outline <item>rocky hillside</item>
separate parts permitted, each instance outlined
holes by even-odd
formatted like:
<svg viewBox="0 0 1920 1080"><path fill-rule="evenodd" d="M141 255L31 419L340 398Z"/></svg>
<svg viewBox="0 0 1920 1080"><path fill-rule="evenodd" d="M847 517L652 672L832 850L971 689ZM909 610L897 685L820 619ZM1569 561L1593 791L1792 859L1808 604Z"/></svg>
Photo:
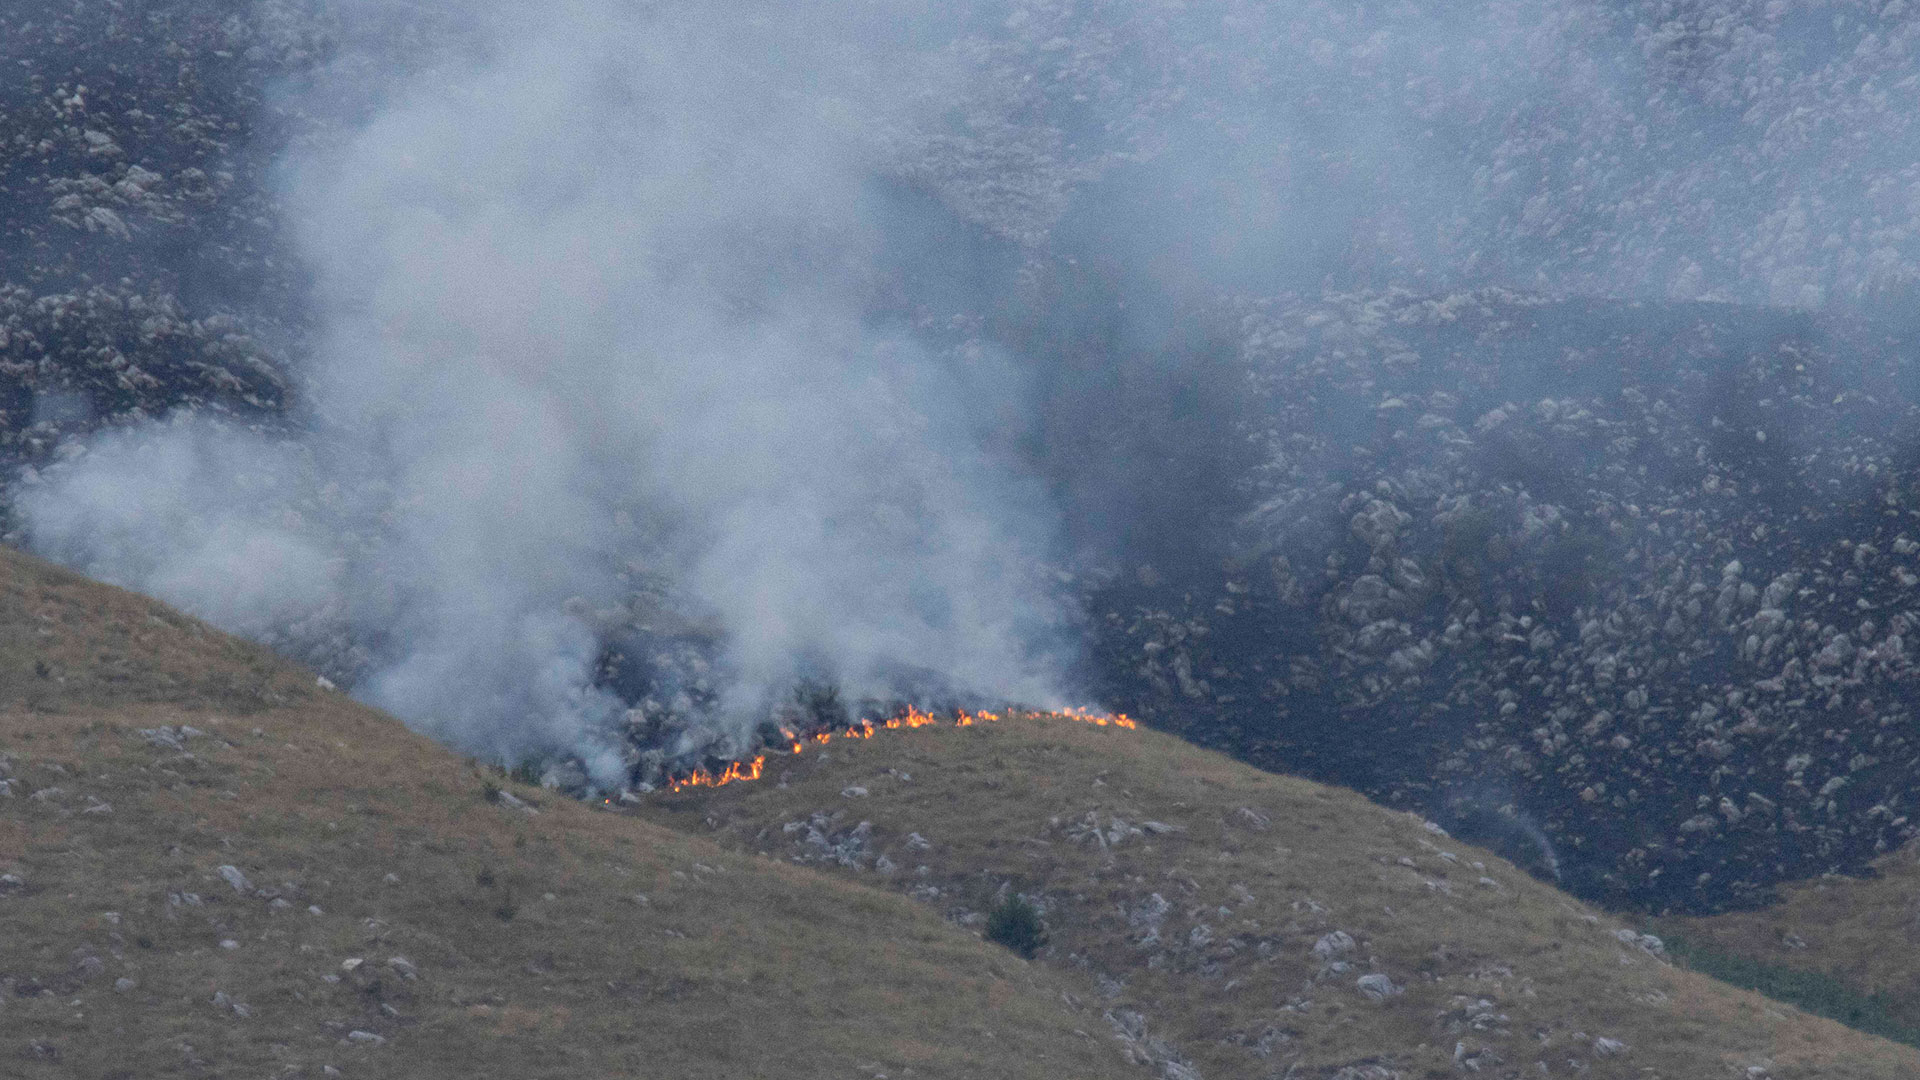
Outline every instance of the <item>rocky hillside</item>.
<svg viewBox="0 0 1920 1080"><path fill-rule="evenodd" d="M289 251L272 169L287 147L325 131L323 120L301 110L298 87L357 83L360 94L436 54L451 16L370 7L352 14L300 0L214 5L145 0L107 5L63 0L23 0L0 11L0 245L0 468L30 487L48 462L80 451L79 436L188 408L257 431L281 431L295 396L289 361L303 352L308 273ZM0 533L10 530L13 483L0 503ZM351 109L353 94L332 97Z"/></svg>
<svg viewBox="0 0 1920 1080"><path fill-rule="evenodd" d="M1920 1054L1793 1011L1669 964L1660 941L1599 913L1414 816L1387 811L1349 792L1262 772L1155 732L1010 716L996 723L885 732L769 759L762 780L649 797L639 815L753 853L911 896L962 925L983 928L1015 896L1038 907L1046 934L1039 962L1081 982L1077 991L1140 1066L1165 1078L1309 1076L1380 1080L1473 1073L1501 1077L1901 1077L1920 1066Z"/></svg>
<svg viewBox="0 0 1920 1080"><path fill-rule="evenodd" d="M1114 704L1249 760L1356 787L1392 805L1418 808L1588 895L1617 903L1697 910L1756 903L1773 882L1862 867L1915 834L1908 803L1920 757L1912 742L1914 665L1908 642L1920 618L1920 495L1913 487L1913 438L1920 429L1910 330L1880 323L1711 305L1619 304L1485 292L1438 298L1391 292L1245 306L1236 329L1257 398L1236 429L1262 449L1237 452L1239 519L1211 531L1210 561L1130 564L1092 591L1102 682Z"/></svg>
<svg viewBox="0 0 1920 1080"><path fill-rule="evenodd" d="M804 1076L1095 1077L1134 1075L1075 978L1037 969L910 900L517 786L316 685L313 676L157 604L0 549L0 921L0 1073L24 1078L145 1077Z"/></svg>

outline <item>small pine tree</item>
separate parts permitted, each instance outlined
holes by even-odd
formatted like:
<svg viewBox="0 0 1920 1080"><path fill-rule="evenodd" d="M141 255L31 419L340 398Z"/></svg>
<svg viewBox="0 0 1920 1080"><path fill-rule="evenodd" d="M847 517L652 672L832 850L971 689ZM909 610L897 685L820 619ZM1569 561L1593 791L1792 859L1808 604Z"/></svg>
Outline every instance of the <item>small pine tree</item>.
<svg viewBox="0 0 1920 1080"><path fill-rule="evenodd" d="M1045 942L1046 935L1037 907L1023 896L1010 892L989 914L986 927L986 938L1030 959Z"/></svg>

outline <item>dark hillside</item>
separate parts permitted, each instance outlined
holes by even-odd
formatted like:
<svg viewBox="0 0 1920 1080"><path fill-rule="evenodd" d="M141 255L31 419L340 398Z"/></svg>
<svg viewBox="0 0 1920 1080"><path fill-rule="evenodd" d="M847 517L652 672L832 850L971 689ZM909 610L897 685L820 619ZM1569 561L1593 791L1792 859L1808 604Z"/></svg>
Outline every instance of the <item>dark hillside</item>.
<svg viewBox="0 0 1920 1080"><path fill-rule="evenodd" d="M1247 308L1244 347L1258 416L1214 441L1258 437L1268 447L1261 464L1241 475L1231 554L1205 576L1128 564L1093 593L1098 679L1112 704L1258 763L1356 787L1392 805L1420 809L1596 899L1660 909L1706 910L1757 903L1775 881L1854 870L1915 834L1904 808L1920 767L1911 711L1916 673L1906 642L1920 619L1920 498L1911 473L1920 417L1911 376L1915 341L1887 325L1713 305L1622 304L1481 293L1438 299L1386 293Z"/></svg>

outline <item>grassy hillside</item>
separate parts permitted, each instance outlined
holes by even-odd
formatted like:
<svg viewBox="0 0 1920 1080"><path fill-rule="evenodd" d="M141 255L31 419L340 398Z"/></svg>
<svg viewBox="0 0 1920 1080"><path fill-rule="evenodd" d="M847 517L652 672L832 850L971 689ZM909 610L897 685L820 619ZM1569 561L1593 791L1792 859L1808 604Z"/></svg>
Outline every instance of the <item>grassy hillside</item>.
<svg viewBox="0 0 1920 1080"><path fill-rule="evenodd" d="M1158 733L1012 718L996 725L892 732L771 761L763 781L659 797L641 813L747 850L820 867L913 895L965 925L979 926L1014 893L1027 895L1044 914L1043 963L1078 977L1136 1056L1169 1076L1386 1078L1460 1075L1636 1077L1905 1077L1920 1074L1920 1053L1819 1020L1671 965L1631 931L1490 855L1342 790L1261 772Z"/></svg>
<svg viewBox="0 0 1920 1080"><path fill-rule="evenodd" d="M1862 879L1834 877L1784 886L1777 901L1764 909L1672 922L1675 931L1722 958L1756 968L1756 975L1806 983L1851 1006L1875 1009L1920 1040L1920 851L1911 845L1882 857L1873 866L1877 876Z"/></svg>
<svg viewBox="0 0 1920 1080"><path fill-rule="evenodd" d="M906 898L506 784L375 713L313 686L313 677L149 601L0 550L0 1024L0 1075L26 1077L713 1077L800 1076L1099 1077L1129 1073L1095 1009L1068 1005L1064 979L984 943Z"/></svg>

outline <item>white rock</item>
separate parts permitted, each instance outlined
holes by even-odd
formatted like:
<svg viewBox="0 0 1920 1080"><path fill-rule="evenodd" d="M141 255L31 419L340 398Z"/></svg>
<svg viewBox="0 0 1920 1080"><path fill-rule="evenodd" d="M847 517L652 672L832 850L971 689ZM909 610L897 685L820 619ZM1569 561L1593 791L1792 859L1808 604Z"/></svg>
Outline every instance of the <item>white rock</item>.
<svg viewBox="0 0 1920 1080"><path fill-rule="evenodd" d="M1314 957L1323 961L1329 961L1349 954L1357 948L1357 943L1353 937L1344 931L1336 930L1324 935L1314 943L1311 950Z"/></svg>
<svg viewBox="0 0 1920 1080"><path fill-rule="evenodd" d="M499 805L522 811L530 815L538 815L538 810L505 789L499 789L494 792L494 801Z"/></svg>
<svg viewBox="0 0 1920 1080"><path fill-rule="evenodd" d="M103 232L122 240L130 239L130 231L124 220L112 209L96 206L89 210L83 219L87 232Z"/></svg>
<svg viewBox="0 0 1920 1080"><path fill-rule="evenodd" d="M1629 1049L1628 1045L1619 1040L1606 1037L1596 1038L1593 1044L1593 1049L1596 1057L1609 1058L1625 1054Z"/></svg>
<svg viewBox="0 0 1920 1080"><path fill-rule="evenodd" d="M222 865L217 868L217 872L236 892L244 895L252 891L252 885L243 872L233 865Z"/></svg>
<svg viewBox="0 0 1920 1080"><path fill-rule="evenodd" d="M1373 1001L1378 1002L1403 992L1403 988L1393 983L1387 975L1377 973L1361 976L1355 984L1362 995Z"/></svg>

